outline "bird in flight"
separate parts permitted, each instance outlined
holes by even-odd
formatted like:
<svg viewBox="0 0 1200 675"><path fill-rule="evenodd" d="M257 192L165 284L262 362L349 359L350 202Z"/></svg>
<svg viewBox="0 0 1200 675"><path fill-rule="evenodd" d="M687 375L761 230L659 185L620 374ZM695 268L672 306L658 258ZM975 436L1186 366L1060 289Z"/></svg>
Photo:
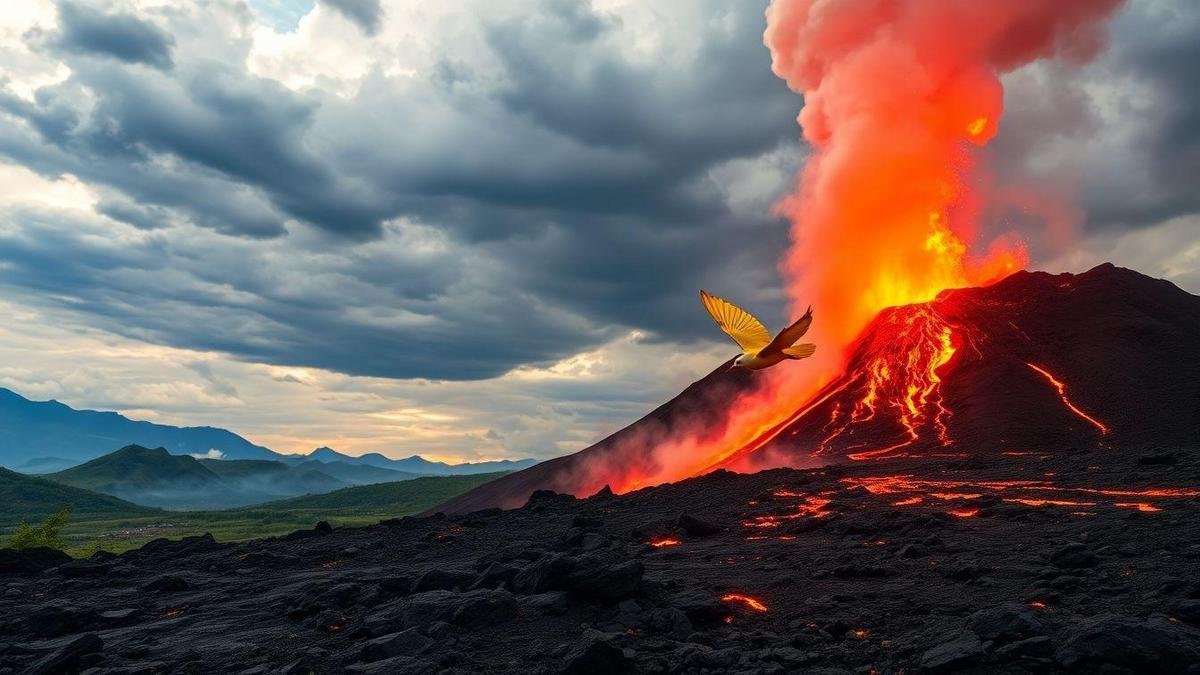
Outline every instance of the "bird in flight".
<svg viewBox="0 0 1200 675"><path fill-rule="evenodd" d="M721 329L739 345L744 352L734 360L731 368L744 367L753 370L764 369L786 360L797 360L807 358L815 352L816 346L810 343L795 344L807 331L812 322L812 307L798 320L781 331L773 339L765 326L754 316L724 299L701 290L700 295L702 303Z"/></svg>

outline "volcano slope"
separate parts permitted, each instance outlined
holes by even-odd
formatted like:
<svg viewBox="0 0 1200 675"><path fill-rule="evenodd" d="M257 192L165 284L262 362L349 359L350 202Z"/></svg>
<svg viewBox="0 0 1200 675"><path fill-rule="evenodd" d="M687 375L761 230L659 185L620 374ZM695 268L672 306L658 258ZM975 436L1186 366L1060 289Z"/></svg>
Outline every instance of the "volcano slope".
<svg viewBox="0 0 1200 675"><path fill-rule="evenodd" d="M805 466L910 457L942 458L988 456L1001 460L1025 454L1072 452L1082 448L1171 447L1200 440L1200 299L1165 281L1106 263L1080 275L1019 272L991 286L947 291L932 302L884 310L849 350L846 372L801 407L783 411L779 425L708 469L726 468L744 472L780 466ZM453 513L521 505L535 489L546 489L583 496L595 492L616 476L653 472L653 443L707 419L717 433L723 404L753 385L754 372L728 371L726 364L641 420L578 453L539 464L480 487L438 508Z"/></svg>
<svg viewBox="0 0 1200 675"><path fill-rule="evenodd" d="M1114 452L1087 446L1071 453L954 459L900 458L803 470L777 469L746 475L726 471L617 496L604 493L583 500L539 491L523 509L395 520L360 529L319 528L279 538L224 546L206 537L152 543L137 551L65 563L38 552L0 554L0 672L378 673L860 672L1195 672L1200 656L1200 457L1193 451Z"/></svg>

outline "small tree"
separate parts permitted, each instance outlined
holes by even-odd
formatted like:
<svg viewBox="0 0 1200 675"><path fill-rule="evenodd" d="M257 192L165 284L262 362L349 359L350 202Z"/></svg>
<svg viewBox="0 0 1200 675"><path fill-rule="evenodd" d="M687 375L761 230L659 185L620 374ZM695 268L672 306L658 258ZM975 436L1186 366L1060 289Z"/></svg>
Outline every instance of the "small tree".
<svg viewBox="0 0 1200 675"><path fill-rule="evenodd" d="M69 520L72 510L72 506L68 505L61 510L48 516L40 526L31 526L23 519L9 539L8 546L15 549L24 549L38 547L48 547L58 549L66 548L60 533Z"/></svg>

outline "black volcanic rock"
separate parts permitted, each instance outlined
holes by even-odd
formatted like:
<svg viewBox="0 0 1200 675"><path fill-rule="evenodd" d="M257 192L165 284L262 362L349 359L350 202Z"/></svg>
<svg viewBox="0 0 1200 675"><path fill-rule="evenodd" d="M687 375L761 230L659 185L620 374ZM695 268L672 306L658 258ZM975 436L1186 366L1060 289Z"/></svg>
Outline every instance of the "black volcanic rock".
<svg viewBox="0 0 1200 675"><path fill-rule="evenodd" d="M1089 619L1070 632L1056 656L1062 665L1074 669L1098 671L1105 668L1125 668L1135 672L1184 672L1200 660L1200 651L1196 647L1194 637L1186 634L1178 627L1163 619L1155 618L1144 620L1112 614L1106 614Z"/></svg>
<svg viewBox="0 0 1200 675"><path fill-rule="evenodd" d="M1006 603L1001 605L977 611L968 618L968 626L972 632L982 640L989 641L999 645L1034 636L1042 633L1042 624L1027 606L1014 603Z"/></svg>
<svg viewBox="0 0 1200 675"><path fill-rule="evenodd" d="M921 656L920 667L927 672L940 673L958 671L973 665L980 661L984 654L984 649L978 637L971 633L963 633L953 640L939 645L928 650Z"/></svg>
<svg viewBox="0 0 1200 675"><path fill-rule="evenodd" d="M568 651L558 672L564 675L600 675L617 674L629 671L630 665L621 648L614 644L614 636L592 630L586 632Z"/></svg>
<svg viewBox="0 0 1200 675"><path fill-rule="evenodd" d="M929 303L885 310L867 328L850 351L846 372L813 398L822 402L767 435L749 451L732 454L722 466L743 470L811 462L812 451L824 446L821 462L845 462L849 456L942 456L993 458L1007 452L1060 453L1119 446L1137 448L1192 447L1200 435L1200 299L1166 282L1106 263L1079 275L1019 272L991 286L946 291ZM724 407L740 392L752 386L756 374L723 365L636 423L584 450L499 478L434 509L452 514L495 506L516 508L538 489L586 496L610 481L606 471L634 474L644 465L653 470L650 449L686 424L704 418L719 426ZM940 381L936 393L924 398L913 441L895 410L906 409L905 382L894 374L904 368L889 366L894 378L881 384L883 393L896 390L878 412L842 429L834 423L835 411L850 412L867 396L867 374L875 360L922 347L943 328L950 330L955 349L949 361L937 369ZM931 323L937 330L924 332L905 328L910 322ZM1074 410L1059 396L1058 382Z"/></svg>
<svg viewBox="0 0 1200 675"><path fill-rule="evenodd" d="M487 527L464 527L450 518L410 518L404 526L339 527L320 537L272 539L224 545L202 538L95 559L113 568L107 576L65 576L56 572L0 578L0 672L140 672L381 673L564 672L1185 672L1200 654L1200 627L1195 626L1200 562L1200 453L1180 447L1177 464L1148 476L1138 469L1140 454L1113 447L1084 454L1018 457L983 463L911 458L805 470L779 469L744 475L724 472L597 501L560 499L487 516ZM628 532L651 523L677 529L680 513L700 515L718 531L703 538L678 534L679 543L658 547L629 542ZM948 514L988 495L1003 506L1049 493L1064 504L1022 508L1049 512L1038 520ZM888 475L932 480L919 503L907 503L911 492L878 495L858 486ZM814 531L761 521L762 516L791 516L809 493L829 499L833 513L787 519L783 523L833 522ZM412 591L417 579L437 579L441 571L461 572L475 589ZM1058 567L1049 560L1058 553L1095 555L1087 567ZM245 568L245 560L274 561L271 565ZM900 555L909 546L924 549L922 556ZM1126 499L1161 510L1139 512Z"/></svg>
<svg viewBox="0 0 1200 675"><path fill-rule="evenodd" d="M72 560L68 555L58 550L45 547L35 547L24 549L0 548L0 577L7 575L17 576L34 575Z"/></svg>
<svg viewBox="0 0 1200 675"><path fill-rule="evenodd" d="M678 520L679 527L687 534L691 536L700 537L712 536L720 532L720 528L712 523L697 517L690 514L682 514Z"/></svg>
<svg viewBox="0 0 1200 675"><path fill-rule="evenodd" d="M32 665L27 672L34 675L49 675L80 670L81 660L102 650L104 645L103 640L94 634L86 634L72 640L52 653Z"/></svg>

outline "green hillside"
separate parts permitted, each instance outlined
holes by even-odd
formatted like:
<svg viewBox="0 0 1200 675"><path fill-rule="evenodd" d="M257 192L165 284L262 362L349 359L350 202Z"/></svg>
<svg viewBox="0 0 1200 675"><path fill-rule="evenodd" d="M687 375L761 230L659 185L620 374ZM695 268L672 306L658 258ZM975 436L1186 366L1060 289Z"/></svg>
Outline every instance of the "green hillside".
<svg viewBox="0 0 1200 675"><path fill-rule="evenodd" d="M358 515L398 516L422 511L505 474L499 473L454 476L423 477L403 481L345 488L324 494L304 496L265 504L252 510L319 513L330 516L351 514Z"/></svg>
<svg viewBox="0 0 1200 675"><path fill-rule="evenodd" d="M323 462L311 460L296 465L295 469L308 469L321 472L352 485L360 485L401 481L417 478L428 474L418 474L364 464L355 464L344 461Z"/></svg>
<svg viewBox="0 0 1200 675"><path fill-rule="evenodd" d="M199 464L220 477L241 477L270 475L286 473L290 467L282 462L270 460L239 460L217 459L198 459Z"/></svg>
<svg viewBox="0 0 1200 675"><path fill-rule="evenodd" d="M68 505L73 508L72 521L77 522L145 517L161 517L164 513L156 509L140 506L112 497L41 478L28 476L0 468L0 528L10 528L24 519L32 523L36 522Z"/></svg>
<svg viewBox="0 0 1200 675"><path fill-rule="evenodd" d="M130 493L167 484L177 485L182 484L202 485L219 483L219 477L193 457L172 455L163 448L150 449L135 445L131 445L70 469L47 475L49 479L72 486L107 493Z"/></svg>
<svg viewBox="0 0 1200 675"><path fill-rule="evenodd" d="M87 555L99 548L115 552L134 548L156 538L175 538L211 533L220 541L238 541L285 534L300 529L310 528L318 521L325 520L336 526L359 526L373 524L382 519L419 513L505 473L426 477L396 482L346 488L327 493L287 499L257 506L220 510L182 512L143 507L109 496L39 478L0 469L0 546L22 518L34 523L67 505L73 508L71 519L63 534L73 555Z"/></svg>

